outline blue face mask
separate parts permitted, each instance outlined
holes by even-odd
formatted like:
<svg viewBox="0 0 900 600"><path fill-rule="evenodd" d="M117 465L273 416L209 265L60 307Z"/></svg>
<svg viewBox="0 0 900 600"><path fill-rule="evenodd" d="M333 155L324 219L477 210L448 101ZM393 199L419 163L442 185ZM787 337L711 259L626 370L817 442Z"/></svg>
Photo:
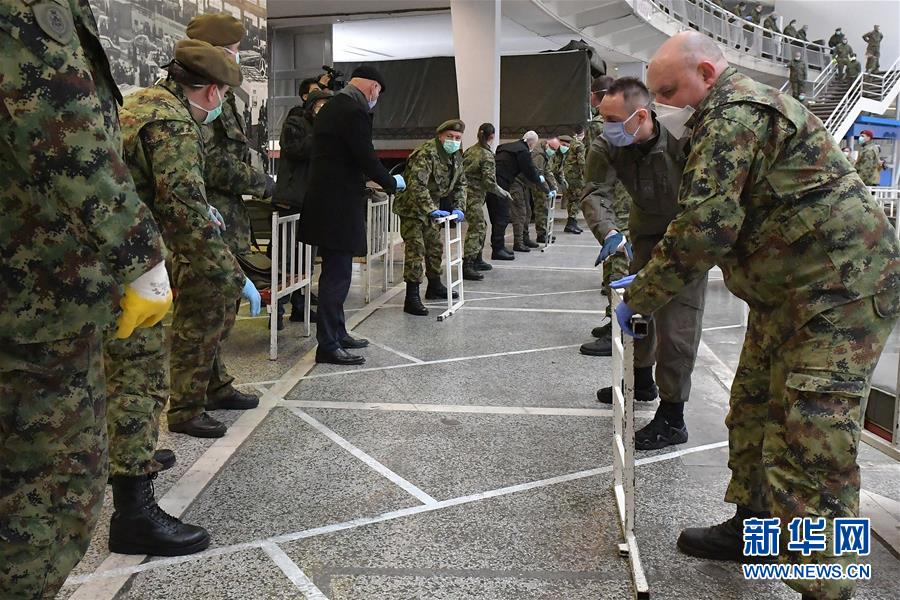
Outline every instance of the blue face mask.
<svg viewBox="0 0 900 600"><path fill-rule="evenodd" d="M564 145L561 145L560 148L560 152L563 154L567 153L569 147Z"/></svg>
<svg viewBox="0 0 900 600"><path fill-rule="evenodd" d="M633 133L628 133L626 129L626 124L637 114L637 110L623 122L615 122L605 121L603 129L603 136L612 146L623 147L633 144L637 130Z"/></svg>
<svg viewBox="0 0 900 600"><path fill-rule="evenodd" d="M552 148L548 147L547 149L546 147L546 153L548 157L553 157L556 153L556 151Z"/></svg>
<svg viewBox="0 0 900 600"><path fill-rule="evenodd" d="M453 154L459 150L462 142L448 139L443 141L442 144L444 151L449 155Z"/></svg>
<svg viewBox="0 0 900 600"><path fill-rule="evenodd" d="M194 107L204 111L207 113L206 117L202 124L209 124L216 120L222 113L224 101L218 87L216 87L216 91L219 98L219 102L218 106L212 109L206 109L189 100L189 104Z"/></svg>
<svg viewBox="0 0 900 600"><path fill-rule="evenodd" d="M370 110L374 109L375 106L377 102L377 100L368 100L367 103Z"/></svg>

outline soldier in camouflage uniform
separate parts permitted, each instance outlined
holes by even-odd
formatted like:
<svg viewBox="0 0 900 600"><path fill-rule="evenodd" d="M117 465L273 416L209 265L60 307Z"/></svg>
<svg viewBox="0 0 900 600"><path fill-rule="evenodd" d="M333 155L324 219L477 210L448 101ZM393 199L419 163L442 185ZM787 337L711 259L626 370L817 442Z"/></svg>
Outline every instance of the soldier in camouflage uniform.
<svg viewBox="0 0 900 600"><path fill-rule="evenodd" d="M880 31L880 26L875 24L873 30L863 35L862 38L867 44L866 53L866 73L876 73L879 67L880 49L880 45L884 35Z"/></svg>
<svg viewBox="0 0 900 600"><path fill-rule="evenodd" d="M421 144L410 154L403 176L407 184L407 188L396 196L393 211L400 216L400 230L405 246L404 280L407 285L404 312L416 315L427 315L428 311L421 301L419 294L423 261L428 282L425 299L446 299L448 291L441 281L443 249L440 233L442 226L433 222L433 217L445 217L455 212L460 222L464 217L462 210L466 202L466 180L463 162L463 153L459 151L465 124L457 118L442 123L437 129L436 137ZM442 201L449 210L441 209ZM453 299L458 296L454 290Z"/></svg>
<svg viewBox="0 0 900 600"><path fill-rule="evenodd" d="M590 100L591 106L597 111L588 124L587 133L587 151L585 171L585 180L586 184L592 180L588 173L591 158L590 151L594 141L602 136L604 120L599 108L607 90L616 80L608 76L601 76L592 80ZM627 237L629 235L628 226L631 197L619 180L614 183L611 210L604 215L610 227L619 231ZM606 297L610 298L609 284L611 280L620 279L628 274L629 262L624 253L618 252L607 257L603 264L602 286ZM605 221L600 218L595 203L582 201L582 211L592 233L602 246L607 230L601 224ZM591 335L602 340L611 336L611 320L603 325L592 328ZM592 349L588 344L582 345L582 353L587 345L589 355L610 356L599 348ZM611 303L608 302L605 311L607 319L611 318ZM587 191L583 189L582 199Z"/></svg>
<svg viewBox="0 0 900 600"><path fill-rule="evenodd" d="M781 547L780 559L793 563L846 565L857 560L853 554L833 555L834 518L858 516L860 478L856 458L872 373L900 311L900 245L889 222L822 123L796 101L731 69L715 42L698 33L680 33L664 43L649 65L648 82L658 101L675 107L694 106L695 114L679 113L693 133L679 197L682 209L628 289L616 316L628 328L631 314L651 315L714 265L721 266L727 287L750 306L749 323L731 394L728 424L731 478L725 501L739 505L735 517L718 526L683 530L677 545L686 553L711 559L741 560L743 519L770 514L781 519L782 540L790 539L787 526L793 518L824 517L827 549L804 556ZM852 580L791 580L786 583L809 599L840 600L852 598Z"/></svg>
<svg viewBox="0 0 900 600"><path fill-rule="evenodd" d="M881 175L881 160L879 156L879 147L873 143L874 133L870 130L862 130L859 135L858 140L860 148L855 164L855 168L860 177L867 186L879 186Z"/></svg>
<svg viewBox="0 0 900 600"><path fill-rule="evenodd" d="M226 226L222 236L232 253L236 256L250 252L251 243L250 218L241 196L248 195L269 199L274 189L274 181L262 170L252 166L245 124L237 109L234 93L230 90L225 95L222 113L214 122L201 126L205 156L204 176L208 203L220 211ZM228 374L222 355L222 348L233 327L240 301L226 317L213 364L211 378L207 386L206 403L208 409L232 409L243 410L255 408L259 401L258 396L237 391L233 386L234 377ZM221 48L240 65L239 44L245 33L243 25L233 16L222 12L195 16L189 24L186 31L188 38L204 41Z"/></svg>
<svg viewBox="0 0 900 600"><path fill-rule="evenodd" d="M807 78L807 66L806 61L802 60L801 53L797 51L788 66L789 72L789 78L791 89L791 93L794 98L800 100L803 92L803 88Z"/></svg>
<svg viewBox="0 0 900 600"><path fill-rule="evenodd" d="M23 0L10 0L0 4L0 175L4 184L0 193L0 440L0 598L53 598L87 548L101 508L107 473L106 388L103 367L103 337L118 319L117 336L128 337L136 324L148 325L161 320L172 300L163 263L165 249L150 210L141 202L121 157L121 140L116 106L121 100L102 49L95 21L87 0L37 4Z"/></svg>
<svg viewBox="0 0 900 600"><path fill-rule="evenodd" d="M856 54L855 53L846 41L846 36L843 36L841 41L834 49L834 60L837 64L836 78L842 80L847 80L848 70L850 62L850 57Z"/></svg>
<svg viewBox="0 0 900 600"><path fill-rule="evenodd" d="M466 198L465 213L468 225L464 246L463 278L469 280L483 280L482 270L490 270L491 266L483 260L482 255L486 234L487 225L484 216L484 206L487 193L492 193L511 201L510 194L498 185L496 180L494 155L491 149L496 131L491 123L483 123L478 130L478 142L463 152L463 162L466 179Z"/></svg>
<svg viewBox="0 0 900 600"><path fill-rule="evenodd" d="M586 149L581 140L584 135L584 127L579 125L576 129L563 162L563 173L567 184L562 204L567 208L568 218L564 231L579 235L582 231L577 222L577 217L581 194L584 183L584 175L586 156Z"/></svg>
<svg viewBox="0 0 900 600"><path fill-rule="evenodd" d="M531 220L531 206L541 207L536 222L546 222L547 216L548 194L556 195L557 185L551 166L552 161L557 154L560 143L558 139L554 137L536 144L532 149L530 155L535 168L544 179L544 183L537 185L530 182L523 174L519 174L514 180L510 187L510 193L512 197L511 208L511 221L513 225L514 241L513 250L519 252L530 252L530 248L535 248L539 245L530 239L529 232L529 227Z"/></svg>
<svg viewBox="0 0 900 600"><path fill-rule="evenodd" d="M172 329L172 355L169 362L173 380L184 364L176 362L178 349L184 354L185 320L178 306L198 293L193 289L200 285L207 295L211 289L230 299L237 295L223 284L238 285L243 276L220 234L205 198L202 176L203 156L198 122L208 118L220 101L222 88L239 83L240 73L232 58L206 42L186 40L176 44L174 61L169 66L169 79L127 97L121 112L125 161L131 171L139 195L152 210L171 254L170 270L177 293ZM110 525L109 550L129 554L182 555L204 550L210 542L209 534L201 527L185 524L162 511L155 501L152 483L158 469L147 457L158 432L158 418L165 396L165 347L162 325L147 329L141 338L113 346L108 372L122 398L118 402L132 418L131 424L120 416L120 435L131 451L124 453L111 478L115 510ZM216 340L191 340L190 351L200 360L211 366ZM234 302L210 302L203 309L222 325L226 311ZM211 429L215 426L198 419L197 429ZM185 422L169 419L169 429L177 429ZM205 395L205 380L198 390ZM184 389L173 385L176 394Z"/></svg>

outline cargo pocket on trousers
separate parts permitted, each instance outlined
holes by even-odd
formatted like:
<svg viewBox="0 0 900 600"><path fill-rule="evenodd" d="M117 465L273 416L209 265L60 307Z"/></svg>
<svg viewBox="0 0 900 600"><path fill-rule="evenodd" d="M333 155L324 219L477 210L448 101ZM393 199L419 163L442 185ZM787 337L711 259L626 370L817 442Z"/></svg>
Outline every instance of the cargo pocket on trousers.
<svg viewBox="0 0 900 600"><path fill-rule="evenodd" d="M897 318L900 314L900 291L896 288L892 288L880 292L873 296L873 303L876 314L883 318Z"/></svg>
<svg viewBox="0 0 900 600"><path fill-rule="evenodd" d="M785 383L785 420L783 434L791 462L801 467L807 478L814 473L822 472L829 481L833 482L835 477L852 476L859 442L861 423L861 407L869 385L866 381L846 374L823 371L814 375L807 372L790 372Z"/></svg>

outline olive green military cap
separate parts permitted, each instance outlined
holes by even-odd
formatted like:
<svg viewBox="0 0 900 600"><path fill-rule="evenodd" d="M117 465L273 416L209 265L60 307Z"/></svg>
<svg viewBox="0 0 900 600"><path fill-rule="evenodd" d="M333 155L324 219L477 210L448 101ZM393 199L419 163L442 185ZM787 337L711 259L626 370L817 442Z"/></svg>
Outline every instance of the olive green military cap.
<svg viewBox="0 0 900 600"><path fill-rule="evenodd" d="M205 41L189 39L179 41L175 48L175 60L185 69L211 83L236 87L241 84L241 73L240 68L233 59L220 49Z"/></svg>
<svg viewBox="0 0 900 600"><path fill-rule="evenodd" d="M558 138L560 142L572 143L573 139L570 135L562 135L558 136Z"/></svg>
<svg viewBox="0 0 900 600"><path fill-rule="evenodd" d="M186 32L188 38L205 41L215 46L229 46L241 41L245 34L245 29L239 19L224 13L201 14L193 18L188 25Z"/></svg>
<svg viewBox="0 0 900 600"><path fill-rule="evenodd" d="M464 133L465 129L465 125L463 121L459 119L451 119L443 123L437 128L436 133L439 134L445 131L453 131L461 133Z"/></svg>

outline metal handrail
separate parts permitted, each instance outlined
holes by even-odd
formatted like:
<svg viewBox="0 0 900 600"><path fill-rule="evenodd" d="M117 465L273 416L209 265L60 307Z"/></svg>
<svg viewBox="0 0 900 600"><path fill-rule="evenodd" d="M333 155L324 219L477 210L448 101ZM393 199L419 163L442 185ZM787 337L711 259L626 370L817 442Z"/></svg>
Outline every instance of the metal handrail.
<svg viewBox="0 0 900 600"><path fill-rule="evenodd" d="M799 48L803 51L806 63L815 68L826 68L831 61L830 51L828 47L782 34L758 25L707 0L649 0L650 4L658 11L668 18L672 17L687 27L691 26L717 40L733 45L741 46L752 53L754 57L775 62L785 62L792 51Z"/></svg>
<svg viewBox="0 0 900 600"><path fill-rule="evenodd" d="M879 101L884 100L887 93L895 84L900 76L900 57L898 57L890 67L881 74L863 73L863 95L867 98L875 99Z"/></svg>
<svg viewBox="0 0 900 600"><path fill-rule="evenodd" d="M832 112L824 124L826 129L830 132L833 133L840 122L850 113L852 109L862 96L862 81L863 77L861 73L852 83L845 95Z"/></svg>
<svg viewBox="0 0 900 600"><path fill-rule="evenodd" d="M818 98L819 94L826 90L837 74L837 64L835 61L831 61L822 71L813 84L813 88L811 98Z"/></svg>

